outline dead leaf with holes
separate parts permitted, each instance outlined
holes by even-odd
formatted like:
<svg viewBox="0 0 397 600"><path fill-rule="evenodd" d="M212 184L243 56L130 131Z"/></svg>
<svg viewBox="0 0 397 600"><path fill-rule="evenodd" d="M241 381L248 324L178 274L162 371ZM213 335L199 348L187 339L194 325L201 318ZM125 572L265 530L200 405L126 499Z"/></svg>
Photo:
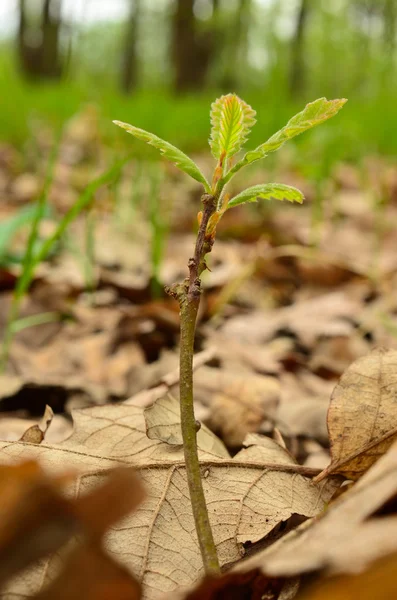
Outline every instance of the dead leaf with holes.
<svg viewBox="0 0 397 600"><path fill-rule="evenodd" d="M156 598L162 593L193 584L202 574L202 563L197 541L186 479L182 447L146 437L146 427L142 409L133 405L133 399L122 404L93 407L74 412L75 426L72 436L67 440L58 444L0 443L2 462L14 462L21 459L36 458L48 473L57 473L67 468L81 473L70 495L79 496L100 482L108 469L120 463L132 465L139 471L147 492L147 498L137 511L112 528L107 537L107 548L121 564L137 575L143 585L143 597L149 599ZM209 432L200 454L205 494L220 561L224 565L238 561L244 553L244 544L264 538L281 522L287 520L294 514L310 517L320 514L335 489L335 481L329 480L314 486L308 476L317 472L297 465L287 452L271 440L261 438L248 441L249 445L232 459L220 456ZM46 565L41 564L18 580L18 586L10 589L16 599L38 592L48 580L59 557L51 557ZM175 413L170 411L171 429L175 427Z"/></svg>
<svg viewBox="0 0 397 600"><path fill-rule="evenodd" d="M317 479L320 480L331 473L339 473L350 479L358 479L378 458L384 454L397 437L397 350L378 348L362 358L355 361L343 374L332 395L327 419L331 449L331 463Z"/></svg>

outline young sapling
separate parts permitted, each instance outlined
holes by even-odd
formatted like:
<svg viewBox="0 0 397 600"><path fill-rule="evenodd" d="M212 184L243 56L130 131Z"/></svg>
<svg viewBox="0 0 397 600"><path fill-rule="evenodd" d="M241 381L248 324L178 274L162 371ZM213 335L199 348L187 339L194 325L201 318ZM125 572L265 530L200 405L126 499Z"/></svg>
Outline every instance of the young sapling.
<svg viewBox="0 0 397 600"><path fill-rule="evenodd" d="M328 100L321 98L309 104L279 131L255 149L247 152L236 163L234 159L246 141L255 122L255 111L235 94L227 94L218 99L211 105L211 132L209 143L213 155L217 162L210 183L195 163L179 149L151 133L119 121L113 122L135 137L152 145L165 157L203 186L202 209L198 214L199 227L193 255L188 262L188 277L181 283L177 283L167 289L168 293L178 300L180 308L180 405L182 435L187 477L195 525L205 571L214 574L219 573L219 562L211 528L202 484L196 437L198 426L194 416L193 399L193 353L196 322L201 294L201 276L206 267L206 255L211 251L215 238L217 225L223 214L232 207L260 199L274 199L302 203L304 196L297 188L278 183L269 183L252 186L231 198L226 192L227 185L234 175L244 167L277 150L288 140L334 116L345 105L346 99Z"/></svg>

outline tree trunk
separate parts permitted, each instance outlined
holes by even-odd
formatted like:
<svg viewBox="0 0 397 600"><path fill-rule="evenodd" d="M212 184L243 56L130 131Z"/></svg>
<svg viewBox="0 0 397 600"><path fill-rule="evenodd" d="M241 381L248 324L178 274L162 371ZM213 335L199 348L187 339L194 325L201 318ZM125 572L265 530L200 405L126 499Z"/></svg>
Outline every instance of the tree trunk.
<svg viewBox="0 0 397 600"><path fill-rule="evenodd" d="M222 79L221 84L222 89L226 92L238 89L239 75L244 69L246 64L247 48L247 43L250 19L251 0L239 0L236 10L232 35L228 47L228 58Z"/></svg>
<svg viewBox="0 0 397 600"><path fill-rule="evenodd" d="M49 78L60 78L62 71L62 66L60 56L60 49L59 44L61 21L61 0L45 0L43 11L42 27L43 35L42 49L41 76Z"/></svg>
<svg viewBox="0 0 397 600"><path fill-rule="evenodd" d="M126 27L125 39L122 57L121 72L121 77L120 84L122 92L129 94L136 85L137 81L137 59L136 44L138 28L138 19L140 4L140 0L130 0L131 4L129 18Z"/></svg>
<svg viewBox="0 0 397 600"><path fill-rule="evenodd" d="M395 49L396 39L397 11L396 0L384 0L383 15L383 33L385 49L392 56Z"/></svg>
<svg viewBox="0 0 397 600"><path fill-rule="evenodd" d="M213 54L214 38L212 31L206 32L200 35L197 29L197 25L194 13L194 0L176 0L176 6L173 21L173 29L172 33L173 41L172 48L175 73L174 86L177 92L183 92L202 89L204 86L207 73L211 58ZM213 6L215 11L218 5L218 0L214 0Z"/></svg>
<svg viewBox="0 0 397 600"><path fill-rule="evenodd" d="M44 0L42 7L42 14L40 22L41 42L38 46L32 46L29 42L29 25L26 13L26 0L19 0L18 52L22 68L26 75L32 78L60 78L62 74L62 63L59 44L61 27L61 0Z"/></svg>
<svg viewBox="0 0 397 600"><path fill-rule="evenodd" d="M309 12L309 4L310 0L301 0L297 18L295 33L292 42L291 50L292 50L290 78L290 90L291 94L299 94L304 90L306 79L304 53L304 44Z"/></svg>

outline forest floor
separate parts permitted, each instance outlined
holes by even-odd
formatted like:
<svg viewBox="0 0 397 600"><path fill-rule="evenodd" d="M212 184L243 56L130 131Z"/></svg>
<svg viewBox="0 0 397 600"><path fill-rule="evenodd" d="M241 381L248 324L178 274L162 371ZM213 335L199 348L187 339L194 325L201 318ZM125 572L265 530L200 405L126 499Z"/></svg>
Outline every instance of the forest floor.
<svg viewBox="0 0 397 600"><path fill-rule="evenodd" d="M301 188L307 198L302 206L274 202L230 211L222 221L206 274L196 339L195 403L196 417L221 439L232 456L240 451L248 434L263 434L285 444L298 463L310 468L324 469L330 461L327 413L332 392L347 367L377 347L397 349L397 166L389 159L369 155L361 167L336 163L327 179L314 183L285 156L276 168L251 171L243 185L274 180ZM115 183L99 190L90 209L76 219L48 259L37 267L31 287L23 300L5 371L0 377L0 440L18 441L30 425L37 422L48 404L55 414L44 441L57 446L73 432L72 410L118 404L128 399L128 406L146 407L167 391L177 398L179 316L178 305L162 291L163 286L184 279L193 249L196 216L200 208L200 191L169 165L131 160ZM40 239L45 239L94 175L108 167L111 150L95 147L95 136L81 125L65 135L60 145L48 199L48 213L40 225ZM0 147L0 222L5 225L31 205L41 190L48 165L49 143L44 135L20 152L5 144ZM4 330L30 229L24 225L2 243L0 229L0 338ZM205 170L207 157L196 157Z"/></svg>

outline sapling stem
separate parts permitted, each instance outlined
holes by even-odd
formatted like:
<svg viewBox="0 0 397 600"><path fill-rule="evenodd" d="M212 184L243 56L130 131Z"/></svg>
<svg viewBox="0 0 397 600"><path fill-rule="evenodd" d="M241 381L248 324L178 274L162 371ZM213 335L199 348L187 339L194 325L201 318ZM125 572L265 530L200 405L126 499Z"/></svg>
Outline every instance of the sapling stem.
<svg viewBox="0 0 397 600"><path fill-rule="evenodd" d="M303 194L295 188L278 183L262 184L249 187L232 198L224 192L225 186L239 170L277 150L288 140L328 119L338 112L345 103L346 99L328 100L321 98L309 104L274 135L255 149L248 152L232 167L233 160L246 141L251 128L255 123L255 111L235 94L227 94L216 100L211 106L211 133L209 141L212 153L217 162L210 185L198 166L183 152L168 142L151 133L129 124L118 121L113 122L135 137L157 148L161 154L203 186L206 193L202 197L203 209L193 257L188 261L189 276L183 283L174 285L165 290L179 301L181 322L180 357L180 393L181 423L187 478L197 535L206 573L216 574L220 572L219 563L208 515L202 482L197 447L197 426L194 415L193 398L193 355L196 323L201 294L201 274L206 269L205 256L211 251L215 236L217 224L226 210L238 205L263 199L287 200L291 202L303 202Z"/></svg>
<svg viewBox="0 0 397 600"><path fill-rule="evenodd" d="M206 267L205 255L212 250L213 238L206 231L209 219L216 209L216 197L205 193L202 198L203 206L203 214L196 241L194 255L189 261L189 277L181 284L174 285L168 292L178 300L180 307L180 403L181 425L188 485L196 530L205 570L207 574L215 574L220 572L219 562L211 528L208 513L202 482L197 445L197 426L194 414L193 397L193 358L196 323L201 294L201 281L200 276Z"/></svg>

